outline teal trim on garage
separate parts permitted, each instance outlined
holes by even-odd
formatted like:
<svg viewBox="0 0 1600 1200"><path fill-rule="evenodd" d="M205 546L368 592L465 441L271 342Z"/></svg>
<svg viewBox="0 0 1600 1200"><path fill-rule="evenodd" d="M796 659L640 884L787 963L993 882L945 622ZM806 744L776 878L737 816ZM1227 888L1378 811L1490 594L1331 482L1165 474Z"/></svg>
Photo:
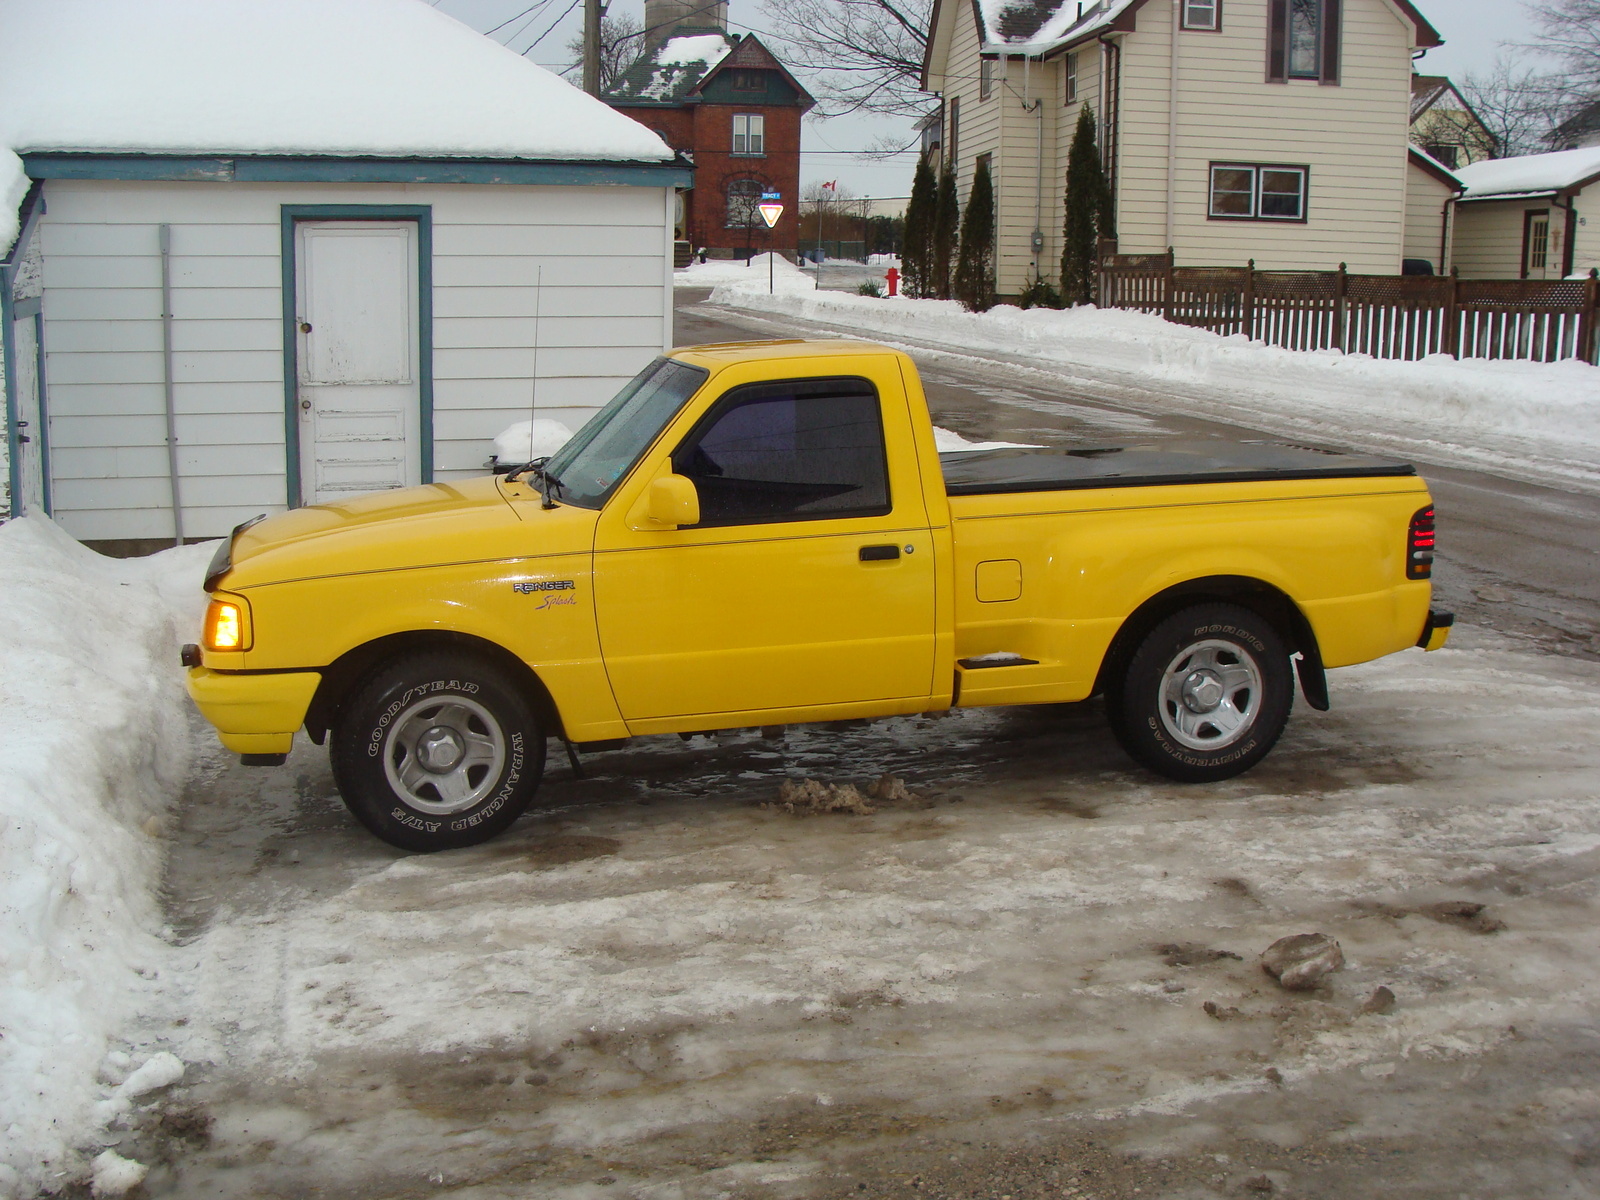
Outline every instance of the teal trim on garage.
<svg viewBox="0 0 1600 1200"><path fill-rule="evenodd" d="M434 456L432 206L410 205L285 205L281 206L280 225L287 504L292 508L303 504L301 474L297 382L298 372L297 341L295 227L300 220L407 220L416 222L418 237L418 311L420 475L422 484L433 482Z"/></svg>
<svg viewBox="0 0 1600 1200"><path fill-rule="evenodd" d="M682 160L659 163L515 160L458 158L235 156L230 157L40 153L23 155L24 167L31 178L209 182L290 182L590 186L691 187L694 169Z"/></svg>

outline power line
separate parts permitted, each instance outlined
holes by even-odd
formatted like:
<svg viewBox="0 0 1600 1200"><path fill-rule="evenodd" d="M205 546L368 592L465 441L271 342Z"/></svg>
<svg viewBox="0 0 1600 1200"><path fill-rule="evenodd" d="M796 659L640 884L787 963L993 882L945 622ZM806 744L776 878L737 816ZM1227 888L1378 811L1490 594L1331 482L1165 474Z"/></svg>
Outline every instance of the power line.
<svg viewBox="0 0 1600 1200"><path fill-rule="evenodd" d="M577 6L580 0L572 0L567 9L542 33L520 53L525 55L544 40Z"/></svg>

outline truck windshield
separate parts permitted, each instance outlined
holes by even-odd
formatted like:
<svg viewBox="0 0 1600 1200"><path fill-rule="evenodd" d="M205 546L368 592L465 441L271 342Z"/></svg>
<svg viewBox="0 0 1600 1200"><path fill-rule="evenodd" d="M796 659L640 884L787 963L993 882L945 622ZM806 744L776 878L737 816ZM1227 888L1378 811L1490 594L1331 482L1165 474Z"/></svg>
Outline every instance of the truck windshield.
<svg viewBox="0 0 1600 1200"><path fill-rule="evenodd" d="M559 484L559 500L584 508L599 508L667 423L710 375L706 370L663 357L653 361L590 420L544 467L544 475Z"/></svg>

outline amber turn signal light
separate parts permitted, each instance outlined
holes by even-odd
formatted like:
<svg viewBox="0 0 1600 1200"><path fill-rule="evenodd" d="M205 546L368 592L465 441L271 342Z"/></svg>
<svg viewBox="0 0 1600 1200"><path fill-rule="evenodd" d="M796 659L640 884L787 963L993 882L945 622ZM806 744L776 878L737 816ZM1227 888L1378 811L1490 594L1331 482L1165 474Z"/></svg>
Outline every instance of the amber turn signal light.
<svg viewBox="0 0 1600 1200"><path fill-rule="evenodd" d="M245 609L242 602L231 600L213 598L208 606L204 627L204 645L212 651L238 651L248 649L250 642Z"/></svg>

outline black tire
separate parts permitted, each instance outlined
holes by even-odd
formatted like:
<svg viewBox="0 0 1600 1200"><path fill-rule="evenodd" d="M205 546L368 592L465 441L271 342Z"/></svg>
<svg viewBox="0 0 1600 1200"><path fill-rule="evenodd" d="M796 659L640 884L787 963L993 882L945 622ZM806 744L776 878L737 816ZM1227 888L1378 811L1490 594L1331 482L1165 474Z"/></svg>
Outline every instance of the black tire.
<svg viewBox="0 0 1600 1200"><path fill-rule="evenodd" d="M1182 782L1209 782L1230 778L1252 768L1272 749L1286 725L1293 702L1293 674L1287 648L1273 624L1258 614L1235 604L1209 603L1182 610L1157 624L1139 644L1121 678L1107 692L1107 711L1114 734L1132 759L1158 773Z"/></svg>
<svg viewBox="0 0 1600 1200"><path fill-rule="evenodd" d="M429 651L409 656L377 669L342 707L332 732L330 754L336 784L349 811L376 836L401 849L428 852L480 844L502 833L525 811L537 789L545 759L545 735L526 699L495 666L476 658Z"/></svg>

